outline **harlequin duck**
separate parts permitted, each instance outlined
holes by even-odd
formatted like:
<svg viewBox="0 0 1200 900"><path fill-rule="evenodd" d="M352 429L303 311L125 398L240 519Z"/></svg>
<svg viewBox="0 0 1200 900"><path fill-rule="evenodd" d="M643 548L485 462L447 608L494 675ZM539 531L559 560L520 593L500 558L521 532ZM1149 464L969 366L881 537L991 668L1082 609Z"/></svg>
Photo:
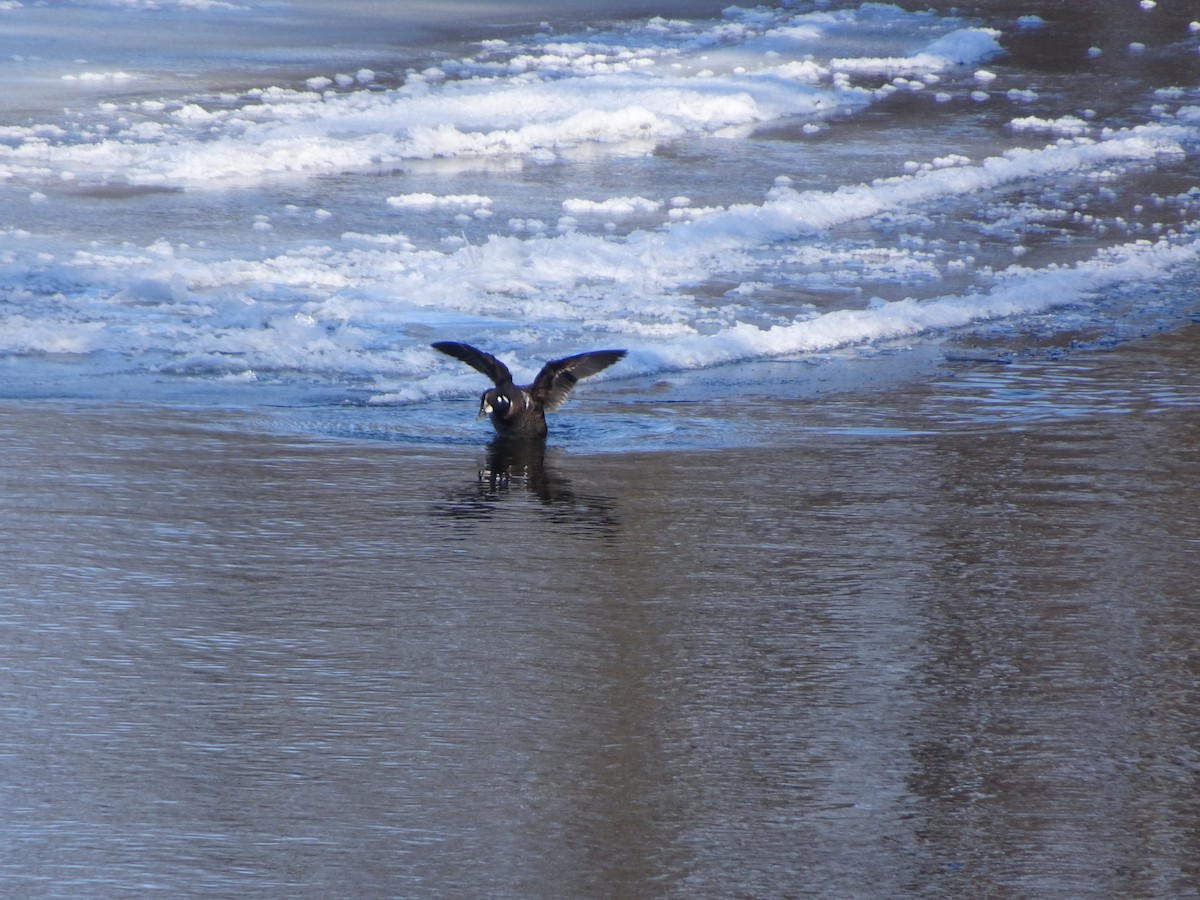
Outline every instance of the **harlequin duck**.
<svg viewBox="0 0 1200 900"><path fill-rule="evenodd" d="M563 403L578 380L597 373L623 358L627 350L606 350L589 352L547 362L531 385L521 386L514 385L511 373L505 364L493 356L464 343L446 341L431 344L432 348L466 363L492 380L495 387L484 392L481 398L479 418L487 414L500 437L525 438L544 438L547 433L545 410L554 411Z"/></svg>

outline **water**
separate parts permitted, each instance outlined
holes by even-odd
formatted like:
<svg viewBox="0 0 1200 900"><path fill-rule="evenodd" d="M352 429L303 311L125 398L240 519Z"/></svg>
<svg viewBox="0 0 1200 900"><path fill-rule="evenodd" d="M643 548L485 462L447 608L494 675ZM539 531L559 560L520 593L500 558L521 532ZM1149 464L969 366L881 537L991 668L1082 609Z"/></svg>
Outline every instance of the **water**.
<svg viewBox="0 0 1200 900"><path fill-rule="evenodd" d="M1056 362L957 365L903 389L875 387L743 410L779 428L769 447L594 454L552 447L527 479L481 480L482 446L416 451L377 440L276 438L198 410L8 402L3 409L4 672L2 881L9 896L666 896L1186 896L1197 884L1195 651L1199 380L1195 326L1178 334Z"/></svg>
<svg viewBox="0 0 1200 900"><path fill-rule="evenodd" d="M965 3L956 13L830 3L729 11L683 2L651 9L560 4L483 9L465 29L460 7L379 4L96 2L0 8L6 41L0 146L0 648L0 894L16 897L735 897L1198 896L1196 618L1200 456L1195 162L1200 31L1177 6L1112 3L1067 20L1054 4ZM542 449L504 456L473 418L481 377L426 347L437 338L476 341L531 376L548 356L604 346L628 346L630 358L577 388Z"/></svg>

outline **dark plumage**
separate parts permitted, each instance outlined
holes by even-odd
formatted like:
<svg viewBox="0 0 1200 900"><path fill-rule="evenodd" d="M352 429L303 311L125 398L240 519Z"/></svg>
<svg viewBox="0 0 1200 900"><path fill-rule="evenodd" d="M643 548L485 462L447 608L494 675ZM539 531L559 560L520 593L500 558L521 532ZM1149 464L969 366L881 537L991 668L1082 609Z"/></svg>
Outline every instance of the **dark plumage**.
<svg viewBox="0 0 1200 900"><path fill-rule="evenodd" d="M604 350L585 353L547 362L531 385L521 386L514 385L511 373L505 364L493 356L464 343L446 341L433 343L432 348L466 363L492 380L495 387L484 392L481 398L479 416L488 415L497 433L503 437L528 438L543 438L547 433L545 410L554 411L563 403L578 380L597 373L618 361L626 355L626 350Z"/></svg>

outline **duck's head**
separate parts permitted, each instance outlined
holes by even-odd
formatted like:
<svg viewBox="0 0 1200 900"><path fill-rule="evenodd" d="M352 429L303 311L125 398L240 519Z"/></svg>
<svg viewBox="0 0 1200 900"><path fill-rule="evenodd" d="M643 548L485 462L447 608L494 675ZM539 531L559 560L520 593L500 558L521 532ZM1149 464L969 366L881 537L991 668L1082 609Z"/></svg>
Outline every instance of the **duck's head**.
<svg viewBox="0 0 1200 900"><path fill-rule="evenodd" d="M488 416L502 419L507 415L511 407L511 400L496 388L490 388L481 395L480 409L478 419Z"/></svg>

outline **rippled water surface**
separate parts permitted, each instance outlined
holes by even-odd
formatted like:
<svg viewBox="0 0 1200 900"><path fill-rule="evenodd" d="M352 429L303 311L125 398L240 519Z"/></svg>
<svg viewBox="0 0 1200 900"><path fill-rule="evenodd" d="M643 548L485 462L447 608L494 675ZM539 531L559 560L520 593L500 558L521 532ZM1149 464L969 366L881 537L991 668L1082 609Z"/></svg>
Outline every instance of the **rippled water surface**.
<svg viewBox="0 0 1200 900"><path fill-rule="evenodd" d="M9 401L0 410L0 635L6 664L0 670L0 892L26 897L237 896L763 897L768 896L1182 896L1194 893L1200 856L1197 657L1200 527L1200 375L1195 327L1151 340L1047 361L952 363L902 389L848 391L729 410L737 428L768 435L754 446L593 454L551 444L523 478L489 479L483 442L417 449L374 437L312 438L273 434L232 413ZM650 415L633 399L605 401L612 415Z"/></svg>
<svg viewBox="0 0 1200 900"><path fill-rule="evenodd" d="M525 3L146 0L0 3L0 335L0 898L427 898L1039 898L1200 896L1200 294L1200 14L1173 0L860 4L851 0L744 5L696 0ZM530 379L547 359L606 346L630 351L619 365L578 386L543 447L490 447L488 423L471 424L484 378L428 346L446 338L480 345Z"/></svg>

